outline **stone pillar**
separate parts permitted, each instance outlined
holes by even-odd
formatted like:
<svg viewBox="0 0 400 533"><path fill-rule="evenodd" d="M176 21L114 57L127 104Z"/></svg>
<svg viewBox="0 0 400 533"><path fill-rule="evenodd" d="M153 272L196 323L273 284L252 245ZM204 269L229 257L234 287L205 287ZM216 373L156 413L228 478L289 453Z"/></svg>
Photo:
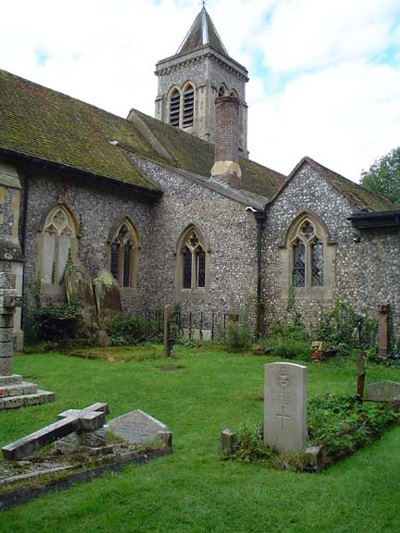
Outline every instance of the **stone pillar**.
<svg viewBox="0 0 400 533"><path fill-rule="evenodd" d="M13 334L13 316L15 311L16 297L17 296L15 287L16 279L15 275L7 272L0 272L0 376L12 376L12 359L14 351Z"/></svg>

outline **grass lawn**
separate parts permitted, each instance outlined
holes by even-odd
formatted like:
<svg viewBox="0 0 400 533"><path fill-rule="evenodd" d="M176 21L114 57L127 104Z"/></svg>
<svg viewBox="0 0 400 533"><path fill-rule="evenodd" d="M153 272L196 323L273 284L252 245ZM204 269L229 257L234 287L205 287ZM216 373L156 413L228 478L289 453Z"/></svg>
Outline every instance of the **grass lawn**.
<svg viewBox="0 0 400 533"><path fill-rule="evenodd" d="M398 501L400 490L400 425L391 429L379 441L320 474L310 474L268 470L262 466L218 461L219 434L223 428L238 429L243 423L252 424L262 420L263 364L273 362L273 358L229 354L208 348L187 349L176 347L174 361L162 359L162 346L141 353L141 361L131 361L124 351L124 362L113 362L113 358L98 360L71 357L54 353L15 356L13 372L22 374L26 380L37 382L41 388L56 392L55 403L0 413L0 447L56 420L58 413L70 408L82 408L96 402L109 402L111 419L139 407L168 425L173 433L174 453L143 466L127 466L121 474L105 476L90 483L76 485L67 491L55 493L1 513L0 531L32 532L213 532L218 533L305 532L400 532ZM308 397L326 393L351 394L356 392L356 372L354 362L333 359L321 366L308 364ZM383 379L400 381L400 369L369 365L367 369L367 383ZM183 367L176 371L165 371L158 367L170 363Z"/></svg>

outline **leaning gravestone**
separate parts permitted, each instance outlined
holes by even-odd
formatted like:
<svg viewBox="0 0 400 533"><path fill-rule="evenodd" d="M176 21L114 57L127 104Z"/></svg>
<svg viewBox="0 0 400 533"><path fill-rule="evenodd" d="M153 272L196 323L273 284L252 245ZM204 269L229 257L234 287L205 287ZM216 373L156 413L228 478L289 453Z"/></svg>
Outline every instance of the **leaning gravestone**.
<svg viewBox="0 0 400 533"><path fill-rule="evenodd" d="M133 411L109 421L107 428L119 437L131 444L139 444L152 443L158 440L169 446L172 446L172 434L168 427L158 420L139 409Z"/></svg>
<svg viewBox="0 0 400 533"><path fill-rule="evenodd" d="M307 368L301 365L281 362L265 364L264 409L264 443L277 449L280 453L292 450L303 450L306 440L306 402Z"/></svg>
<svg viewBox="0 0 400 533"><path fill-rule="evenodd" d="M81 266L72 264L66 270L64 279L68 303L74 302L80 304L80 309L82 314L84 326L92 329L94 323L97 322L97 316L92 281L87 270Z"/></svg>
<svg viewBox="0 0 400 533"><path fill-rule="evenodd" d="M122 306L120 290L118 283L113 277L110 272L105 271L101 271L93 281L94 292L98 316L101 325L109 323L116 314L122 314Z"/></svg>

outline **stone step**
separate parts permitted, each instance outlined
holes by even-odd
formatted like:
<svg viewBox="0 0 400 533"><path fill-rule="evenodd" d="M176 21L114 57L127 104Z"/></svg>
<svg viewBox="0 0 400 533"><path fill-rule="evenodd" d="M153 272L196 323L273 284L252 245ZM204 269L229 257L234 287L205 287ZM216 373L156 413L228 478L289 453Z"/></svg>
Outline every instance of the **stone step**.
<svg viewBox="0 0 400 533"><path fill-rule="evenodd" d="M19 384L22 383L22 379L23 379L21 375L13 374L14 375L4 376L0 376L0 387L11 385Z"/></svg>
<svg viewBox="0 0 400 533"><path fill-rule="evenodd" d="M54 401L55 394L52 392L37 390L37 394L29 394L18 396L14 396L4 397L0 398L0 410L16 408L29 406L41 404L48 402Z"/></svg>
<svg viewBox="0 0 400 533"><path fill-rule="evenodd" d="M38 388L36 384L31 383L27 382L20 382L22 383L3 386L0 386L0 398L35 394L38 392Z"/></svg>

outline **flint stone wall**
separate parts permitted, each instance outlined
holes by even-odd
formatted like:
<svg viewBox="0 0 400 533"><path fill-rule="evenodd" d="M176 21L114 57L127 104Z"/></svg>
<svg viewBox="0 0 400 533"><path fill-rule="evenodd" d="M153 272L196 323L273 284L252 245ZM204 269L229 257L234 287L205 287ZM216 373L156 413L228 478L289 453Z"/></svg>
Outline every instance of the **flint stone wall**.
<svg viewBox="0 0 400 533"><path fill-rule="evenodd" d="M121 289L124 312L141 313L162 309L166 303L180 302L187 311L205 312L233 310L243 307L255 291L256 269L256 226L253 216L245 211L245 205L221 195L188 179L172 169L134 158L136 164L165 191L161 199L154 201L138 194L89 180L76 180L41 170L34 179L30 178L25 220L26 224L25 253L25 286L24 303L27 308L27 319L34 308L33 292L38 254L37 237L42 227L45 216L61 197L73 212L81 229L78 255L80 264L88 269L90 275L93 279L101 269L108 269L108 255L107 242L111 228L126 216L131 218L139 232L141 246L136 289ZM210 283L207 289L183 293L176 285L176 255L178 239L190 223L196 225L202 233L210 253ZM48 295L50 302L59 303L64 302L63 292ZM26 180L22 180L24 185L26 195Z"/></svg>
<svg viewBox="0 0 400 533"><path fill-rule="evenodd" d="M282 297L283 291L281 280L282 264L279 248L283 243L286 233L296 216L305 211L313 212L325 223L331 240L335 243L334 282L331 298L300 298L300 292L295 288L295 306L305 324L309 326L315 323L319 315L332 307L336 299L347 300L357 311L366 313L370 317L377 318L379 306L389 300L392 304L396 334L400 336L400 271L397 267L397 259L400 255L400 242L398 230L365 230L358 232L347 219L355 210L354 206L329 183L307 165L291 181L269 209L263 240L263 295L266 306L266 329L278 321L285 323L293 321L293 316L287 311L288 299Z"/></svg>

